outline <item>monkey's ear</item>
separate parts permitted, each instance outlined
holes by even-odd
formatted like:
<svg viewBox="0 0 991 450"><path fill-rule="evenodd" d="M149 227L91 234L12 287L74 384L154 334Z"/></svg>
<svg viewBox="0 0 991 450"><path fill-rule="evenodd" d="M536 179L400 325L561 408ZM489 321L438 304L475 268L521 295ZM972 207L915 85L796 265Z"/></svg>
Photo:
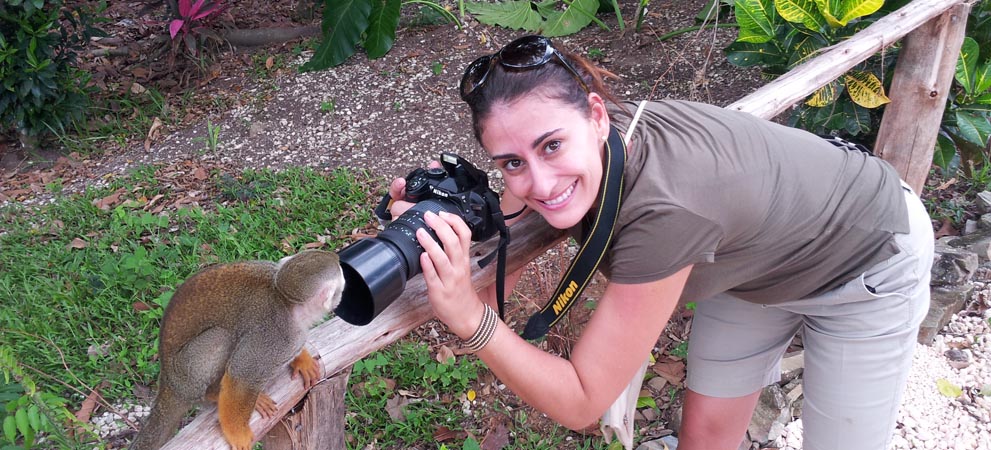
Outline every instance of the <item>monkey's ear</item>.
<svg viewBox="0 0 991 450"><path fill-rule="evenodd" d="M341 272L338 254L332 252L317 250L307 250L279 261L274 278L275 287L290 303L302 303L313 297L328 278L339 278Z"/></svg>

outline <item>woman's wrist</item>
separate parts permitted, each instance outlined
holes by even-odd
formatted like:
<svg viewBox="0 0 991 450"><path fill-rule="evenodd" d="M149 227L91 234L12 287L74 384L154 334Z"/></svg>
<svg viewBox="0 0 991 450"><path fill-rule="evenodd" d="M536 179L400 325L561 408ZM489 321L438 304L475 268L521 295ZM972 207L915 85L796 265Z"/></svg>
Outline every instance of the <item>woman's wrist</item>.
<svg viewBox="0 0 991 450"><path fill-rule="evenodd" d="M464 339L463 346L468 352L473 353L477 352L486 346L493 337L498 326L499 318L497 313L487 304L483 304L483 310L481 319L478 326L472 335L466 339Z"/></svg>

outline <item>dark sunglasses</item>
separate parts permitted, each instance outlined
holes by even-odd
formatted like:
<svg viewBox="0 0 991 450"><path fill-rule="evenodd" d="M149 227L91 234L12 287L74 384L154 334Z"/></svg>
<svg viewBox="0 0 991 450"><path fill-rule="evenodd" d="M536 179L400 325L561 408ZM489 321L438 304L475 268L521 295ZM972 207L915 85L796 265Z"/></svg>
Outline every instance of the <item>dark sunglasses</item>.
<svg viewBox="0 0 991 450"><path fill-rule="evenodd" d="M586 92L590 92L588 87L578 72L552 44L550 40L543 36L530 35L519 38L511 42L494 54L480 57L471 63L466 69L460 84L460 95L462 100L467 102L479 88L483 86L489 73L497 62L504 67L514 69L527 69L542 66L556 56L558 60L575 78Z"/></svg>

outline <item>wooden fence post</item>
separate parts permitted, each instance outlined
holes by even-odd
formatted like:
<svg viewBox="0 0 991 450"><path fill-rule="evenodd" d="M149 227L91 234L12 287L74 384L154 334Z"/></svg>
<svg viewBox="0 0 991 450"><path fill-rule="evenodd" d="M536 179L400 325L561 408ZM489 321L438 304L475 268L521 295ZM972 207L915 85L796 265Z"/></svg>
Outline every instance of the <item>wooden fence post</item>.
<svg viewBox="0 0 991 450"><path fill-rule="evenodd" d="M889 92L891 103L885 107L874 152L894 166L900 175L917 193L921 193L932 162L934 149L945 104L952 82L961 45L963 41L970 5L965 3L956 6L911 32L905 37Z"/></svg>
<svg viewBox="0 0 991 450"><path fill-rule="evenodd" d="M301 408L282 418L260 441L266 450L345 450L345 420L346 410L344 402L351 366L314 386L302 401Z"/></svg>

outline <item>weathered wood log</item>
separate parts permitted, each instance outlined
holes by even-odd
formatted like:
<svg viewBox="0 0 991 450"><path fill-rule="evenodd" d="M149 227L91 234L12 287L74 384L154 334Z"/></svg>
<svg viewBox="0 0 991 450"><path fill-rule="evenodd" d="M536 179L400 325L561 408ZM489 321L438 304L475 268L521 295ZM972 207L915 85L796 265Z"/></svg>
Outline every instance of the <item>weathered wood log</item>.
<svg viewBox="0 0 991 450"><path fill-rule="evenodd" d="M960 4L908 34L904 40L890 88L891 103L886 105L874 149L877 155L891 163L902 177L917 193L921 193L931 165L938 132L946 102L955 72L957 59L965 35L967 19L971 6L967 4Z"/></svg>
<svg viewBox="0 0 991 450"><path fill-rule="evenodd" d="M426 297L426 287L421 275L417 275L409 281L403 294L368 325L360 327L351 325L337 318L333 318L315 328L310 334L309 350L321 363L324 379L348 367L365 356L402 338L415 328L434 316ZM566 232L551 228L538 214L529 214L511 227L512 240L507 255L507 273L521 268L564 238ZM210 406L201 410L195 419L178 433L163 449L174 450L207 450L212 449L225 450L229 448L219 429L215 407ZM264 419L255 412L249 424L257 437L263 436L307 394L300 381L291 379L288 369L268 384L265 390L278 405L278 411L274 418ZM496 266L495 262L473 272L472 281L477 290L494 283ZM494 238L484 243L473 246L473 264L493 250L499 239Z"/></svg>
<svg viewBox="0 0 991 450"><path fill-rule="evenodd" d="M344 401L351 369L348 367L329 378L319 383L307 393L298 410L281 419L260 441L266 450L345 450L345 425L346 407Z"/></svg>
<svg viewBox="0 0 991 450"><path fill-rule="evenodd" d="M962 4L965 0L914 0L905 6L879 20L849 39L832 47L820 55L792 69L787 73L743 98L727 106L727 108L748 112L762 118L772 118L789 108L826 84L836 79L870 56L886 48L920 26L941 15L952 7Z"/></svg>

